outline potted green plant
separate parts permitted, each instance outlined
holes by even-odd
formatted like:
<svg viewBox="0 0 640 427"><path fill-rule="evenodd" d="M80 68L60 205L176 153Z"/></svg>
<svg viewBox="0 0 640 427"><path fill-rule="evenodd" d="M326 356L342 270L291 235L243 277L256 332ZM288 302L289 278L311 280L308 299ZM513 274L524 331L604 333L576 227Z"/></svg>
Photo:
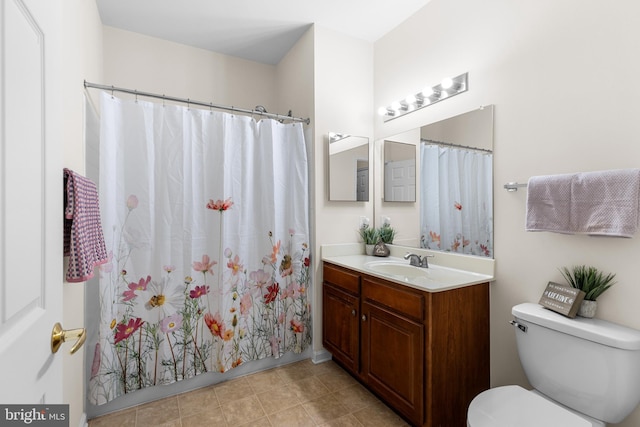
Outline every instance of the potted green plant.
<svg viewBox="0 0 640 427"><path fill-rule="evenodd" d="M380 239L383 243L388 244L392 244L395 236L397 232L388 224L386 224L382 226L378 229L379 240Z"/></svg>
<svg viewBox="0 0 640 427"><path fill-rule="evenodd" d="M365 244L365 252L368 256L373 254L373 249L375 245L379 240L378 230L371 227L367 224L360 227L359 232L361 238Z"/></svg>
<svg viewBox="0 0 640 427"><path fill-rule="evenodd" d="M606 274L591 266L580 265L571 268L563 267L560 271L571 287L576 288L585 292L585 296L577 314L583 317L594 317L597 307L596 299L614 284L615 274L610 273Z"/></svg>

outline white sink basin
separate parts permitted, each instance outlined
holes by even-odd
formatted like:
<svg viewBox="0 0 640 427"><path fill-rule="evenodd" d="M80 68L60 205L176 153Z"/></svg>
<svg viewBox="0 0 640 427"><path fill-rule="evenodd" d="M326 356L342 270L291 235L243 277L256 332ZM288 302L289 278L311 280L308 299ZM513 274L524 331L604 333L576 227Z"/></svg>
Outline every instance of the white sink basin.
<svg viewBox="0 0 640 427"><path fill-rule="evenodd" d="M364 265L365 267L373 271L384 274L395 276L401 276L406 278L427 277L427 271L428 269L400 263L396 262L390 262L382 261L380 262L370 262Z"/></svg>
<svg viewBox="0 0 640 427"><path fill-rule="evenodd" d="M431 264L428 268L413 266L406 262L391 260L373 261L364 264L365 269L394 280L401 281L416 286L434 290L448 288L464 284L477 283L488 280L489 276L466 271Z"/></svg>

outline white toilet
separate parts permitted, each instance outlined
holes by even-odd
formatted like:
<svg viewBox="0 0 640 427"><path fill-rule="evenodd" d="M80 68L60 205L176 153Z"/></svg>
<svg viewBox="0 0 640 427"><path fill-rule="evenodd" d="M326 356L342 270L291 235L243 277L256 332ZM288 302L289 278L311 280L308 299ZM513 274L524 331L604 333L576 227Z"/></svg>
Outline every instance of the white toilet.
<svg viewBox="0 0 640 427"><path fill-rule="evenodd" d="M470 427L601 427L609 423L619 423L634 410L640 401L640 331L597 319L576 318L570 319L533 303L523 303L512 308L519 357L526 375L534 390L529 391L517 386L498 387L483 392L474 398L468 410L467 423Z"/></svg>

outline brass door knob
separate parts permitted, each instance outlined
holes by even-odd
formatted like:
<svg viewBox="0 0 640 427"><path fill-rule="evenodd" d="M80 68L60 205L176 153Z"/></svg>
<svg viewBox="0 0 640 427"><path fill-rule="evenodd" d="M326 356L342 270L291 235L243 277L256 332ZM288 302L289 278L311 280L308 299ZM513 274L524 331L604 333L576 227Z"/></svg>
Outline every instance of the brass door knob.
<svg viewBox="0 0 640 427"><path fill-rule="evenodd" d="M86 339L86 330L82 328L67 330L62 329L62 326L59 322L54 325L52 332L51 339L51 349L52 353L56 353L59 349L63 342L66 342L67 340L77 338L77 340L71 348L70 354L74 354L84 343Z"/></svg>

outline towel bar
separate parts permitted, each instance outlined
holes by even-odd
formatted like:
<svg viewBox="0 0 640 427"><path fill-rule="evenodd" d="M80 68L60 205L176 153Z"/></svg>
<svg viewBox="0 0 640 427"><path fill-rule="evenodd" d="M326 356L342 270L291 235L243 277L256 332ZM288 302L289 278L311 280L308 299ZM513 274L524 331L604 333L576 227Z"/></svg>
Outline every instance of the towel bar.
<svg viewBox="0 0 640 427"><path fill-rule="evenodd" d="M504 190L505 188L508 192L512 192L517 191L518 188L527 187L527 185L525 182L524 184L515 182L510 182L505 184L504 185Z"/></svg>

